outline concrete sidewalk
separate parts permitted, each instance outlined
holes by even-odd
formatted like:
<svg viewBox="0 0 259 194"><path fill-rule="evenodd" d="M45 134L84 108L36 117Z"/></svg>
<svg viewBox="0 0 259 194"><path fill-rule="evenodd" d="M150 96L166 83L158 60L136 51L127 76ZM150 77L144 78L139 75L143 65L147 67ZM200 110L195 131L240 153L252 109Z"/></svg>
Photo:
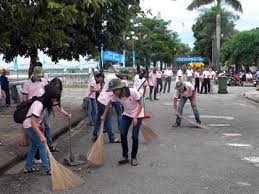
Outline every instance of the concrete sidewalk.
<svg viewBox="0 0 259 194"><path fill-rule="evenodd" d="M25 158L27 149L27 147L21 147L20 145L22 137L22 128L21 124L18 124L13 121L13 112L15 108L15 104L11 107L7 108L1 108L0 117L0 143L3 145L0 145L0 175L6 170L18 162ZM62 107L68 112L72 112L72 125L75 125L85 118L85 114L81 107L83 98L85 97L85 89L81 88L64 88L62 99ZM50 118L50 122L51 132L54 139L58 137L61 134L65 132L68 128L68 123L65 117L59 112L55 111L55 116L52 115Z"/></svg>
<svg viewBox="0 0 259 194"><path fill-rule="evenodd" d="M254 102L259 103L259 91L255 91L257 90L253 91L245 92L244 95L245 98Z"/></svg>

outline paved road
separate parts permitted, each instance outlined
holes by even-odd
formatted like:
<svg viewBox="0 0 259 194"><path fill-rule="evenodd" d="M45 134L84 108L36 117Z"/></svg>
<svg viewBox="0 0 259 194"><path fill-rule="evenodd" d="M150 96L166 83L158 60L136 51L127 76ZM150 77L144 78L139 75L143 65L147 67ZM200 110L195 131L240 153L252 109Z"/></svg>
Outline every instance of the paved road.
<svg viewBox="0 0 259 194"><path fill-rule="evenodd" d="M183 122L181 128L173 128L170 126L174 123L175 117L172 113L171 103L172 93L159 96L160 100L146 103L147 111L152 114L152 119L147 121L160 136L159 141L147 145L141 136L138 156L140 164L137 168L129 165L121 166L117 166L117 160L120 156L121 150L120 145L116 144L109 144L106 136L105 153L105 166L98 168L91 168L90 171L84 166L73 168L85 181L85 184L78 188L65 192L68 193L105 193L109 194L122 193L149 194L194 193L200 194L207 193L231 193L235 194L242 193L259 193L259 149L258 133L259 135L258 121L259 105L244 101L240 95L247 90L254 90L254 88L229 88L229 94L224 95L212 94L198 94L197 101L202 120L209 129L203 129L193 128L190 124ZM51 187L50 177L43 176L39 173L27 175L17 174L17 171L21 170L23 164L19 164L5 175L0 178L0 193L51 193ZM90 144L89 130L85 126L84 120L73 132L73 137L74 151L86 154ZM55 157L60 161L68 154L67 137L65 134L56 141L63 151L55 154ZM189 102L184 111L184 115L192 118L192 113Z"/></svg>

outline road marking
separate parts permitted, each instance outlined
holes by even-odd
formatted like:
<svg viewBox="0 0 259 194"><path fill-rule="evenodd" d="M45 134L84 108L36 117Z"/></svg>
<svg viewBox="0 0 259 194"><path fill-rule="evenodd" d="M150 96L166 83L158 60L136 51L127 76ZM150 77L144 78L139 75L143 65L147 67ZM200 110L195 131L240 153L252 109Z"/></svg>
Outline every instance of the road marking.
<svg viewBox="0 0 259 194"><path fill-rule="evenodd" d="M223 133L222 135L226 137L240 137L243 135L236 133Z"/></svg>
<svg viewBox="0 0 259 194"><path fill-rule="evenodd" d="M244 157L243 160L246 160L252 163L259 163L259 157Z"/></svg>
<svg viewBox="0 0 259 194"><path fill-rule="evenodd" d="M243 186L251 186L251 184L247 182L237 182L238 185Z"/></svg>
<svg viewBox="0 0 259 194"><path fill-rule="evenodd" d="M226 116L212 115L200 115L201 118L206 119L221 119L230 120L234 120L235 118L231 116ZM187 116L190 118L194 118L193 114L192 116Z"/></svg>
<svg viewBox="0 0 259 194"><path fill-rule="evenodd" d="M252 148L252 145L248 144L244 144L232 143L227 143L226 145L233 147L241 147L248 148Z"/></svg>
<svg viewBox="0 0 259 194"><path fill-rule="evenodd" d="M216 127L228 127L232 125L230 124L208 124L209 126Z"/></svg>

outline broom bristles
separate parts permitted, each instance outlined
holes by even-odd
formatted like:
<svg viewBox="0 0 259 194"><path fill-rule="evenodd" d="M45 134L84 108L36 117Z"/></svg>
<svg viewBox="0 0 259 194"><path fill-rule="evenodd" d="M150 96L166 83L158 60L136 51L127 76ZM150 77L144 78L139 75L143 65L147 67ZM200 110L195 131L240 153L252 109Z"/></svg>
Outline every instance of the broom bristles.
<svg viewBox="0 0 259 194"><path fill-rule="evenodd" d="M104 140L103 127L104 129L103 121L100 128L100 133L96 141L91 147L87 155L87 160L96 165L103 165L104 163Z"/></svg>
<svg viewBox="0 0 259 194"><path fill-rule="evenodd" d="M142 134L145 140L146 141L150 141L158 139L159 136L151 129L149 125L143 122L142 121L141 130Z"/></svg>
<svg viewBox="0 0 259 194"><path fill-rule="evenodd" d="M84 183L83 182L81 178L70 170L66 168L61 164L57 162L51 153L47 145L46 147L50 163L51 173L52 185L52 189L55 191L60 191L69 189L75 187L79 186Z"/></svg>
<svg viewBox="0 0 259 194"><path fill-rule="evenodd" d="M187 118L181 115L178 115L180 118L195 126L199 128L207 129L205 126L194 122Z"/></svg>

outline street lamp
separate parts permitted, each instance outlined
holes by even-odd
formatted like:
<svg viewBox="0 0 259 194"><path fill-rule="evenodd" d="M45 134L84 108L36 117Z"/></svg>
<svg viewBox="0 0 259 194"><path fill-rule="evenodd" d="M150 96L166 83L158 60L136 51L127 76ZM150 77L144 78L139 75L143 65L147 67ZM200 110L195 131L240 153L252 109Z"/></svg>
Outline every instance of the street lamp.
<svg viewBox="0 0 259 194"><path fill-rule="evenodd" d="M128 37L130 36L126 37L126 40L130 40L132 45L132 59L133 67L135 70L136 62L136 54L134 41L138 40L138 38L139 37L135 36L135 32L133 31L132 31L129 33L133 36Z"/></svg>

